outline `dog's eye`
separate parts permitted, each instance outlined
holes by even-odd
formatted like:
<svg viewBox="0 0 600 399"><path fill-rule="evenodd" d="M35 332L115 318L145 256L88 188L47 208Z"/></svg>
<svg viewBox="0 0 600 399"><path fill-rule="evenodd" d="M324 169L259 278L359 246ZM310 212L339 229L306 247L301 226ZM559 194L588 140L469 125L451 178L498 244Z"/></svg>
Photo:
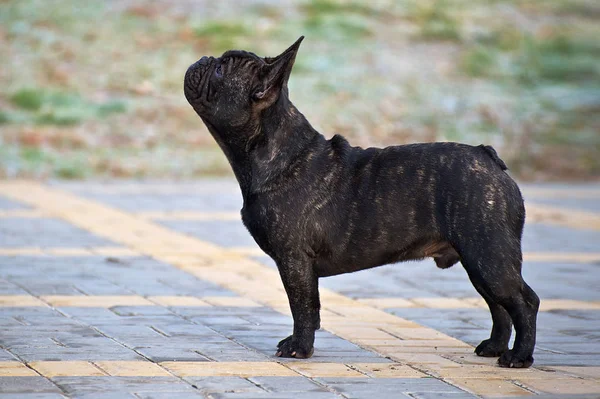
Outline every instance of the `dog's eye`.
<svg viewBox="0 0 600 399"><path fill-rule="evenodd" d="M222 69L221 65L218 65L215 70L215 75L218 77L222 77Z"/></svg>

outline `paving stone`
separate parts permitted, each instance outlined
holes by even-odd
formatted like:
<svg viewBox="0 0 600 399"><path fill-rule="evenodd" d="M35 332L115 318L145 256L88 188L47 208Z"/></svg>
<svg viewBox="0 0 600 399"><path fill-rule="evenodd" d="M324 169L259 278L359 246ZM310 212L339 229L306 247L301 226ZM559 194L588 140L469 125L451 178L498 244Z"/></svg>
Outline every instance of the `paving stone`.
<svg viewBox="0 0 600 399"><path fill-rule="evenodd" d="M0 393L0 397L3 399L64 399L67 397L60 393Z"/></svg>
<svg viewBox="0 0 600 399"><path fill-rule="evenodd" d="M94 235L60 220L54 219L28 218L4 218L0 227L0 237L2 237L2 248L30 247L35 246L40 247L82 247L117 246L114 242Z"/></svg>
<svg viewBox="0 0 600 399"><path fill-rule="evenodd" d="M471 394L467 392L410 392L409 396L414 399L473 399L478 398L478 396Z"/></svg>
<svg viewBox="0 0 600 399"><path fill-rule="evenodd" d="M547 251L550 249L554 251L559 250L562 252L597 252L600 239L600 232L596 231L590 231L578 230L560 226L556 226L548 224L538 223L534 224L527 224L524 230L523 245L524 251L540 252Z"/></svg>
<svg viewBox="0 0 600 399"><path fill-rule="evenodd" d="M216 244L224 247L255 246L255 242L244 226L241 220L237 221L161 221L160 224L164 226L179 232L191 235L202 240Z"/></svg>
<svg viewBox="0 0 600 399"><path fill-rule="evenodd" d="M249 381L248 379L239 377L227 377L217 376L205 377L183 376L184 380L197 387L198 391L205 393L228 392L257 392L261 393L265 390L252 382L257 378L288 378L286 377L254 377Z"/></svg>
<svg viewBox="0 0 600 399"><path fill-rule="evenodd" d="M59 388L44 377L35 377L0 377L0 393L43 393L62 393Z"/></svg>
<svg viewBox="0 0 600 399"><path fill-rule="evenodd" d="M3 196L0 196L0 210L14 210L31 209L30 207L26 205L9 199Z"/></svg>
<svg viewBox="0 0 600 399"><path fill-rule="evenodd" d="M124 396L128 393L151 393L170 392L176 397L183 397L188 394L195 394L196 390L186 383L174 377L57 377L52 379L55 384L69 396L82 397L86 397L92 394L104 394L117 393Z"/></svg>
<svg viewBox="0 0 600 399"><path fill-rule="evenodd" d="M43 255L35 256L0 256L0 295L96 295L220 297L212 300L212 306L135 306L120 303L110 309L77 307L43 308L3 308L0 312L0 344L25 360L116 360L197 362L218 361L277 361L289 367L300 364L298 360L273 358L276 343L291 333L292 321L290 317L237 296L233 292L197 278L168 264L143 256L108 258L101 256ZM202 387L215 390L211 397L240 398L297 398L342 397L319 386L323 383L351 398L469 398L474 396L435 378L324 378L351 363L363 374L392 372L390 360L324 331L318 331L315 355L308 362L317 382L303 377L253 377L249 380L237 377L186 377L187 382L169 377L55 377L76 397L131 398L202 397ZM453 305L448 309L427 309L387 308L387 312L443 332L473 345L489 336L491 321L488 309L454 309L461 304L455 298L478 298L461 265L440 271L431 260L382 267L320 280L321 286L354 298L424 298L432 306ZM239 190L233 182L226 194L219 192L219 183L207 189L201 184L179 185L56 183L88 197L125 210L136 211L166 211L237 212L241 206ZM600 311L567 308L540 313L535 364L544 367L599 367ZM600 301L600 269L596 264L528 261L524 266L524 276L541 297L559 300ZM7 231L0 227L1 241L10 229L13 248L39 246L80 250L102 239L55 219L3 218L11 224ZM599 252L599 232L533 224L525 228L525 248L531 251ZM256 249L256 245L240 221L193 221L160 219L159 224L222 246ZM395 360L430 368L441 366L492 365L495 360L479 358L470 353L443 353L445 357L437 356L434 348L410 346L392 356ZM382 328L410 341L423 332L399 328ZM255 259L272 269L275 265L269 257L252 255ZM0 360L13 360L12 353L0 351ZM144 374L144 370L130 369L119 373ZM325 297L322 305L341 308ZM514 383L506 393L522 393ZM368 344L392 353L375 341ZM556 200L567 207L578 202ZM592 377L582 373L581 381L590 381ZM477 393L485 392L486 386L476 386ZM478 383L465 378L463 386ZM324 320L338 315L325 312ZM372 365L362 370L357 363ZM99 246L119 246L109 242ZM350 336L361 336L356 330ZM199 389L191 387L195 380Z"/></svg>
<svg viewBox="0 0 600 399"><path fill-rule="evenodd" d="M250 377L249 380L253 383L270 392L292 393L293 392L326 392L325 388L305 377L287 377L273 376L271 377Z"/></svg>

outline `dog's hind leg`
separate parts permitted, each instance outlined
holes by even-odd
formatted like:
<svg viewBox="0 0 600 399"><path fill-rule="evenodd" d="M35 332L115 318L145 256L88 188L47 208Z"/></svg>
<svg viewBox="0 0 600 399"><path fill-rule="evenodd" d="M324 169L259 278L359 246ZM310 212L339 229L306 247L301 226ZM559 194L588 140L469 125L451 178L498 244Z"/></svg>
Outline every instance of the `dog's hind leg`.
<svg viewBox="0 0 600 399"><path fill-rule="evenodd" d="M302 257L294 257L277 263L278 267L289 301L294 323L293 335L279 342L276 355L282 357L307 358L312 356L314 348L315 331L320 328L320 303L318 289L318 278L309 259Z"/></svg>
<svg viewBox="0 0 600 399"><path fill-rule="evenodd" d="M504 367L527 368L533 363L533 356L536 334L536 321L539 304L539 299L533 290L526 284L521 275L521 253L519 240L505 239L499 236L495 241L481 236L480 239L461 248L461 259L470 279L475 287L482 295L490 307L494 324L490 339L484 341L476 348L477 354L484 356L498 355L503 352L498 361L499 365ZM504 351L510 337L510 323L507 314L515 327L516 335L513 349Z"/></svg>

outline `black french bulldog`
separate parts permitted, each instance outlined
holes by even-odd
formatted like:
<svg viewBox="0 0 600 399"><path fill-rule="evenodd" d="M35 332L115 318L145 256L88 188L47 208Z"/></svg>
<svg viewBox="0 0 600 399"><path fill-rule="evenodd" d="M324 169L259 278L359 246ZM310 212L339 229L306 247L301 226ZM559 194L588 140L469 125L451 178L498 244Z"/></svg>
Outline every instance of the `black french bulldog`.
<svg viewBox="0 0 600 399"><path fill-rule="evenodd" d="M521 276L522 257L521 240L525 216L524 204L518 185L504 172L507 168L492 147L447 143L418 144L366 149L351 146L342 136L336 135L329 140L315 130L289 99L287 84L302 37L292 46L275 58L262 58L250 52L231 50L218 57L203 57L187 69L184 85L185 95L227 157L241 188L244 204L241 211L243 222L261 249L275 260L288 296L294 321L293 335L279 342L277 356L307 358L313 354L315 331L320 328L318 278L357 271L395 262L432 257L439 268L447 268L460 261L474 286L489 305L493 321L492 335L474 350L480 356L500 356L498 363L505 367L527 367L532 366L539 298ZM513 323L517 332L513 350L507 349Z"/></svg>

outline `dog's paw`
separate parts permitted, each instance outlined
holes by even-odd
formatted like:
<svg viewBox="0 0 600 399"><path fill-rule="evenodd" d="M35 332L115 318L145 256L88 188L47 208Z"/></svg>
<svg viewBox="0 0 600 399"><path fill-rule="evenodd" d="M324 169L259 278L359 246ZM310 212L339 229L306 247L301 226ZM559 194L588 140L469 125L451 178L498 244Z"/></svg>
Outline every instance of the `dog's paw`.
<svg viewBox="0 0 600 399"><path fill-rule="evenodd" d="M298 342L293 335L286 338L279 342L277 346L278 350L276 353L276 357L297 358L309 358L313 355L314 347L310 344L306 343Z"/></svg>
<svg viewBox="0 0 600 399"><path fill-rule="evenodd" d="M498 364L502 367L513 368L528 368L533 364L534 360L531 355L525 356L520 356L515 354L513 350L508 350L500 356L498 360Z"/></svg>
<svg viewBox="0 0 600 399"><path fill-rule="evenodd" d="M487 357L497 357L508 351L508 347L507 344L495 342L490 339L487 339L483 341L476 347L475 352L478 356Z"/></svg>

